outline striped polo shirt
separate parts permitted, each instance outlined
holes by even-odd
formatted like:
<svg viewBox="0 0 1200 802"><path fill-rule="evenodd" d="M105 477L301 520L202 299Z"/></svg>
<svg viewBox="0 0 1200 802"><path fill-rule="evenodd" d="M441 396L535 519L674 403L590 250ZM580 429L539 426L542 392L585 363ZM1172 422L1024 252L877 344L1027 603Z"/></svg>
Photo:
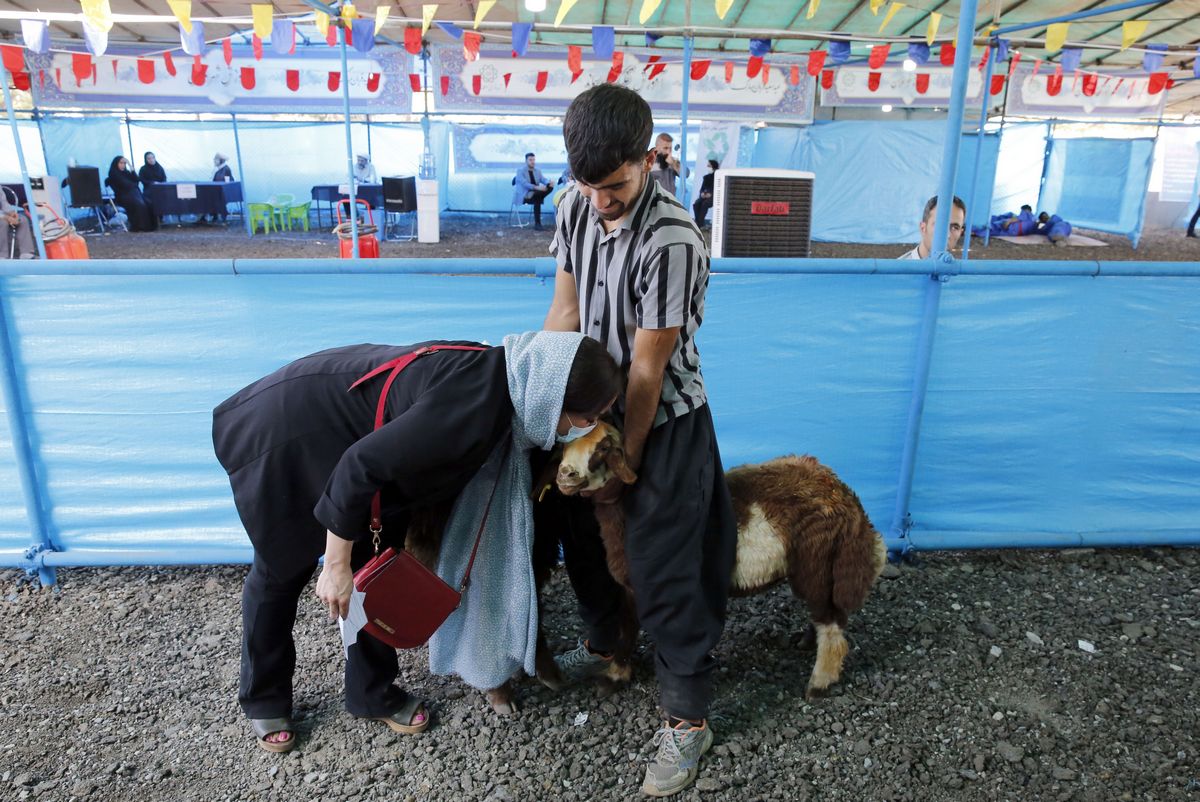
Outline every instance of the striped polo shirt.
<svg viewBox="0 0 1200 802"><path fill-rule="evenodd" d="M704 405L706 397L695 338L702 321L709 274L709 251L693 220L677 199L647 177L646 185L619 226L610 233L605 231L600 218L586 198L573 188L565 194L558 209L555 236L550 248L560 269L573 275L578 294L581 332L604 343L613 357L627 371L632 360L635 329L681 328L665 372L655 427Z"/></svg>

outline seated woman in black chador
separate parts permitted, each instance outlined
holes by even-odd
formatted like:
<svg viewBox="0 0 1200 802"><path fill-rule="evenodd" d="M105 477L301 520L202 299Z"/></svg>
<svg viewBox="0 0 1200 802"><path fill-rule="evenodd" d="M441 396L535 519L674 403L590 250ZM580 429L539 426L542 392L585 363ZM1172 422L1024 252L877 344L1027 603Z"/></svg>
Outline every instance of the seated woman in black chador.
<svg viewBox="0 0 1200 802"><path fill-rule="evenodd" d="M157 227L157 217L152 206L143 195L139 185L139 178L129 167L126 159L122 156L117 156L112 161L105 184L112 189L117 204L124 209L128 217L130 231L154 231Z"/></svg>

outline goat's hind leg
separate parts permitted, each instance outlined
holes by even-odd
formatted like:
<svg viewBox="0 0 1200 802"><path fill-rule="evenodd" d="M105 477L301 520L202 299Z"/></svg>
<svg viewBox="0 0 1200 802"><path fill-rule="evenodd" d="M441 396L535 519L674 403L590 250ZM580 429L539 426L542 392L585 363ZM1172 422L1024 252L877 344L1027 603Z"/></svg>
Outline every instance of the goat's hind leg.
<svg viewBox="0 0 1200 802"><path fill-rule="evenodd" d="M841 626L835 622L815 623L817 647L817 653L814 668L807 687L805 697L810 701L826 695L830 687L840 679L843 664L849 648Z"/></svg>

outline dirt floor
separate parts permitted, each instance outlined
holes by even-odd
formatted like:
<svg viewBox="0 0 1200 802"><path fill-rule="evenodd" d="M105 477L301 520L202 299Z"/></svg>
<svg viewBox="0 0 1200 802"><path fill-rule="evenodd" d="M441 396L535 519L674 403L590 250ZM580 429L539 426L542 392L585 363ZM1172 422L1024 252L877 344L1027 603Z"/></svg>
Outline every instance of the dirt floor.
<svg viewBox="0 0 1200 802"><path fill-rule="evenodd" d="M798 646L807 616L784 588L731 603L719 660L712 724L717 741L701 763L699 781L678 800L899 802L1200 800L1200 550L934 553L882 580L848 627L853 646L842 682L828 698L809 704L802 698L813 657ZM425 649L402 652L400 683L430 702L434 726L416 737L394 735L380 724L352 719L341 710L341 642L310 589L302 599L296 633L299 653L296 687L298 749L281 757L257 749L236 703L243 567L181 569L60 569L58 588L44 591L22 581L19 571L0 572L0 704L0 799L107 802L486 800L492 802L635 800L658 717L650 647L643 642L632 686L605 700L589 685L554 693L529 681L519 688L519 714L501 718L488 708L481 694L452 679L428 675ZM545 624L554 650L573 647L580 625L563 571L549 585Z"/></svg>
<svg viewBox="0 0 1200 802"><path fill-rule="evenodd" d="M224 226L166 225L155 233L119 233L85 236L92 259L237 258L337 258L339 245L327 226L321 230L285 232L247 237L239 222L235 221ZM547 255L552 232L509 227L504 217L480 214L445 215L441 218L441 242L434 244L389 241L381 243L381 256L401 258L479 257L526 257ZM1108 243L1108 247L1066 247L1018 245L994 240L985 248L981 239L972 241L970 258L986 259L1200 261L1200 239L1188 239L1182 230L1152 230L1146 231L1136 252L1125 237L1080 229L1082 233ZM912 247L908 245L868 245L837 243L813 243L812 257L895 258Z"/></svg>

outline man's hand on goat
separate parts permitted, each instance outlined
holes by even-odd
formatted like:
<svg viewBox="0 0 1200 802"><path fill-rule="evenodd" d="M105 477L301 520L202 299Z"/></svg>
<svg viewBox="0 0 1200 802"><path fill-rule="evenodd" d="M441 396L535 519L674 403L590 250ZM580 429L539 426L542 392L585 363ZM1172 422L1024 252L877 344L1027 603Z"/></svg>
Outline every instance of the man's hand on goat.
<svg viewBox="0 0 1200 802"><path fill-rule="evenodd" d="M625 484L620 478L613 476L604 486L592 491L582 491L579 495L589 498L593 503L604 504L609 504L616 503L620 498L625 488Z"/></svg>

